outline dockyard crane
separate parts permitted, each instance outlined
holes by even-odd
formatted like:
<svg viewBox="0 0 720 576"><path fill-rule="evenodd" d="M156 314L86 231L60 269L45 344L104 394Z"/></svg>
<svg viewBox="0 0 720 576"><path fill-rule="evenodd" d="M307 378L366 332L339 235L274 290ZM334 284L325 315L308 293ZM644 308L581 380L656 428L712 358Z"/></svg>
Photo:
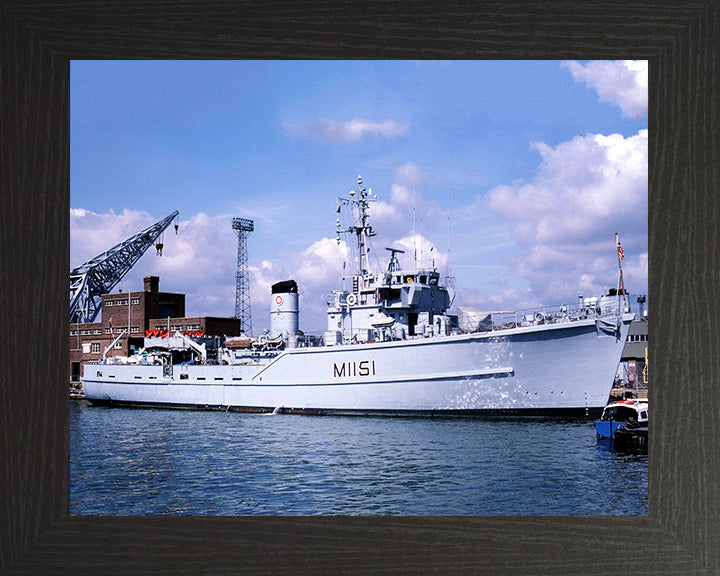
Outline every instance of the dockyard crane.
<svg viewBox="0 0 720 576"><path fill-rule="evenodd" d="M178 215L177 209L170 215L72 270L70 274L70 323L89 323L94 321L100 310L102 294L108 294L119 282ZM159 254L161 254L162 244L155 244Z"/></svg>

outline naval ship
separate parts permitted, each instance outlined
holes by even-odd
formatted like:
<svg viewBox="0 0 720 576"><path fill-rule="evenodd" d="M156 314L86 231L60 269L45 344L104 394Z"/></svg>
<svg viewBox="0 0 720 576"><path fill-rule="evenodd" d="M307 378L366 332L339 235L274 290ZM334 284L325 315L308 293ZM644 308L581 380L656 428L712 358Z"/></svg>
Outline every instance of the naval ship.
<svg viewBox="0 0 720 576"><path fill-rule="evenodd" d="M86 399L97 405L207 409L265 413L372 415L598 417L607 402L632 317L621 303L624 292L610 290L608 295L535 311L474 314L460 307L457 314L449 313L455 293L442 283L439 271L433 266L416 265L411 269L402 269L397 255L403 251L390 247L385 271L369 272L369 239L376 234L369 219L369 205L376 200L359 179L357 189L337 201L337 212L349 212L350 224L342 230L338 217L336 235L349 234L357 258L346 288L333 291L327 299L327 330L321 335L305 335L299 328L299 295L297 282L288 279L271 286L270 330L260 337L194 338L178 332L167 337L149 336L144 339L144 348L131 357L108 358L83 366L82 384Z"/></svg>

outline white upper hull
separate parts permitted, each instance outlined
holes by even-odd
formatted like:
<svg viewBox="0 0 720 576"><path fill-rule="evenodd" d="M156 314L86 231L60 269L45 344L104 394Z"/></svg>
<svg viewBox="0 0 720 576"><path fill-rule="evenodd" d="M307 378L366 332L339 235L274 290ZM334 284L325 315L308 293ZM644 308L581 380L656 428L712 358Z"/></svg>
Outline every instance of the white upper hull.
<svg viewBox="0 0 720 576"><path fill-rule="evenodd" d="M499 331L347 346L289 349L272 357L260 357L254 365L176 365L169 371L161 365L101 364L84 366L83 388L86 398L97 403L107 403L269 411L280 406L287 411L368 413L379 412L473 412L496 411L521 414L585 413L592 408L594 412L606 405L632 316L627 314L621 320L619 330L612 334L598 327L594 319L510 329Z"/></svg>

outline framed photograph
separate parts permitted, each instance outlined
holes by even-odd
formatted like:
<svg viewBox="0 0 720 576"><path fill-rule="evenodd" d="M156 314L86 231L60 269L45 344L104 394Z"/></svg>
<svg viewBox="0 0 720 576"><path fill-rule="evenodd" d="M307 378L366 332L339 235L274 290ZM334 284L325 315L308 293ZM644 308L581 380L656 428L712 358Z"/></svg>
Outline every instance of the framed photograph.
<svg viewBox="0 0 720 576"><path fill-rule="evenodd" d="M256 573L490 572L500 574L554 574L651 572L657 574L715 573L720 567L717 539L720 501L712 494L717 481L713 361L711 310L713 267L710 247L717 245L712 196L718 185L716 128L718 111L712 39L718 35L718 2L661 7L656 4L513 5L491 4L439 8L427 3L389 6L383 4L329 5L180 5L170 13L158 5L138 3L89 7L60 3L42 7L11 1L0 13L3 89L0 93L2 136L3 239L1 252L4 379L0 481L6 488L1 496L0 567L6 573ZM648 516L463 516L455 511L424 516L334 516L128 517L70 516L69 475L67 308L70 232L70 89L72 60L243 59L368 59L647 60L649 69L649 288L654 315L651 347L653 420L649 453Z"/></svg>

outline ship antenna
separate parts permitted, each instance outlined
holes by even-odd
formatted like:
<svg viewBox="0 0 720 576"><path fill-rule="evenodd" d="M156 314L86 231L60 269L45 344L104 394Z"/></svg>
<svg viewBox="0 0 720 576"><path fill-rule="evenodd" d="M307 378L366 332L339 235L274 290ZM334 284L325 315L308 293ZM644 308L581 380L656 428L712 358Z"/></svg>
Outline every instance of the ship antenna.
<svg viewBox="0 0 720 576"><path fill-rule="evenodd" d="M447 272L446 272L448 279L450 276L450 264L451 242L451 222L450 201L450 197L449 186L447 189L447 208L448 218L447 216L448 223L448 227L447 258L447 266L446 264Z"/></svg>
<svg viewBox="0 0 720 576"><path fill-rule="evenodd" d="M340 198L337 199L337 212L340 212L341 208L347 205L353 208L357 208L358 214L358 218L352 225L345 229L340 228L339 218L336 224L337 228L336 232L338 244L340 240L340 233L350 233L355 234L358 251L358 275L368 274L369 262L368 252L369 254L368 239L376 234L369 222L369 215L368 213L369 203L377 200L377 197L368 198L368 192L373 192L362 187L362 178L358 175L358 181L357 198L355 198L356 190L349 191L350 199Z"/></svg>
<svg viewBox="0 0 720 576"><path fill-rule="evenodd" d="M419 242L420 248L420 267L424 267L424 258L423 239L424 239L423 235L424 231L423 225L422 206L423 208L422 196L422 192L421 190L420 205L421 209L420 224L420 238ZM413 180L413 194L415 197L415 183ZM417 270L417 264L416 267Z"/></svg>
<svg viewBox="0 0 720 576"><path fill-rule="evenodd" d="M417 248L416 225L416 208L417 207L413 206L413 241L414 263L414 268L417 269Z"/></svg>

